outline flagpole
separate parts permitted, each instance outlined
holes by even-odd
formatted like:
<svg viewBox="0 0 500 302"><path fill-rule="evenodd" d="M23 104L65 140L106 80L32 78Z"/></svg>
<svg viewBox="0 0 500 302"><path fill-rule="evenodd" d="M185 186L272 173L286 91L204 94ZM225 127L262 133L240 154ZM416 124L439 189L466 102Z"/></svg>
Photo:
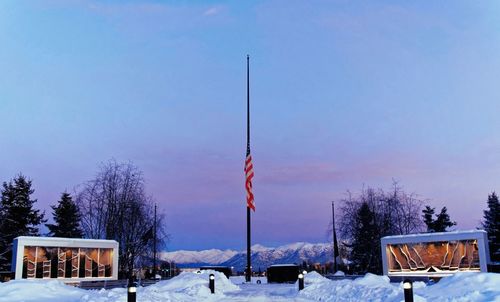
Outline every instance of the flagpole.
<svg viewBox="0 0 500 302"><path fill-rule="evenodd" d="M154 211L154 234L153 238L154 242L154 248L153 246L154 251L153 260L153 276L154 280L156 280L157 262L157 206L155 202Z"/></svg>
<svg viewBox="0 0 500 302"><path fill-rule="evenodd" d="M334 201L332 201L332 224L333 242L333 272L336 273L337 271L337 261L336 256L338 248L336 240L335 220L334 207Z"/></svg>
<svg viewBox="0 0 500 302"><path fill-rule="evenodd" d="M246 278L246 282L251 282L251 217L250 208L247 203L247 259ZM250 152L250 102L249 79L249 55L247 55L247 145L246 156L248 156Z"/></svg>

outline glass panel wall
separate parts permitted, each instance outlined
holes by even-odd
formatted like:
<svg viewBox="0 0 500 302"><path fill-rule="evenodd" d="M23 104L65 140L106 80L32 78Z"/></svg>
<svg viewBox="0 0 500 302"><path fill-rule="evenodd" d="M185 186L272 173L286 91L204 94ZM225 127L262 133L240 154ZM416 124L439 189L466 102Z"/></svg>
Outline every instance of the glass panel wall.
<svg viewBox="0 0 500 302"><path fill-rule="evenodd" d="M56 247L46 247L45 250L45 255L46 261L45 259L44 267L43 278L56 278L57 276L57 272L58 264L57 260L58 254L58 248Z"/></svg>
<svg viewBox="0 0 500 302"><path fill-rule="evenodd" d="M58 249L57 262L57 277L60 278L65 278L66 276L66 270L67 254L65 250L63 249Z"/></svg>
<svg viewBox="0 0 500 302"><path fill-rule="evenodd" d="M27 246L24 248L23 265L23 278L31 279L36 278L87 278L112 277L113 249L99 248L76 248L54 247L43 247Z"/></svg>
<svg viewBox="0 0 500 302"><path fill-rule="evenodd" d="M90 259L90 263L91 275L93 277L98 277L99 253L99 249L97 248L91 248L93 249L88 249L88 255Z"/></svg>
<svg viewBox="0 0 500 302"><path fill-rule="evenodd" d="M453 240L451 241L429 242L405 244L391 244L387 246L387 250L388 268L389 272L439 272L466 271L468 270L479 271L480 267L477 243L477 240Z"/></svg>
<svg viewBox="0 0 500 302"><path fill-rule="evenodd" d="M36 260L36 278L50 278L50 261L47 259L45 247L37 247Z"/></svg>
<svg viewBox="0 0 500 302"><path fill-rule="evenodd" d="M66 249L66 253L67 257L66 262L66 277L74 278L78 278L79 276L79 267L80 269L79 260L79 249L77 248L74 248L70 249Z"/></svg>
<svg viewBox="0 0 500 302"><path fill-rule="evenodd" d="M25 249L23 259L23 278L35 278L36 272L36 247L25 247Z"/></svg>
<svg viewBox="0 0 500 302"><path fill-rule="evenodd" d="M99 260L98 276L101 277L111 277L112 272L112 268L113 250L111 249L100 249Z"/></svg>

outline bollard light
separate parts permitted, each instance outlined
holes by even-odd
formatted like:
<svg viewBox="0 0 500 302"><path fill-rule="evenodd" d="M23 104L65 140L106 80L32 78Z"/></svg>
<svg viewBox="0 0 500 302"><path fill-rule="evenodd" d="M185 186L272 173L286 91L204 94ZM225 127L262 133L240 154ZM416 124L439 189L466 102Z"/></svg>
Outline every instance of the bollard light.
<svg viewBox="0 0 500 302"><path fill-rule="evenodd" d="M308 273L305 269L302 273L304 276Z"/></svg>
<svg viewBox="0 0 500 302"><path fill-rule="evenodd" d="M412 281L408 279L407 279L403 281L404 296L405 302L413 302L413 288Z"/></svg>
<svg viewBox="0 0 500 302"><path fill-rule="evenodd" d="M216 293L215 292L215 278L214 274L210 274L209 277L209 287L212 294Z"/></svg>
<svg viewBox="0 0 500 302"><path fill-rule="evenodd" d="M301 272L298 276L298 279L299 291L303 289L304 289L304 276Z"/></svg>
<svg viewBox="0 0 500 302"><path fill-rule="evenodd" d="M136 302L136 294L137 288L135 282L131 281L130 280L128 285L127 292L127 302Z"/></svg>

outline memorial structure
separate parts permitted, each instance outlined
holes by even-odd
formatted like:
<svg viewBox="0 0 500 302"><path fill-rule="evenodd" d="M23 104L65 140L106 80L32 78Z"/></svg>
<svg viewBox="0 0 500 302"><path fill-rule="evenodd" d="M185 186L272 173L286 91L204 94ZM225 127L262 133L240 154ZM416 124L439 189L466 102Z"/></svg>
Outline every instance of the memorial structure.
<svg viewBox="0 0 500 302"><path fill-rule="evenodd" d="M392 236L383 237L381 240L382 258L384 275L391 277L441 277L460 272L486 272L488 263L490 262L488 249L487 232L480 230L475 230L471 231L460 231Z"/></svg>
<svg viewBox="0 0 500 302"><path fill-rule="evenodd" d="M12 271L15 272L15 279L57 279L66 282L71 282L105 280L116 280L118 276L118 243L113 240L101 240L68 238L46 237L32 237L22 236L14 239L13 246Z"/></svg>

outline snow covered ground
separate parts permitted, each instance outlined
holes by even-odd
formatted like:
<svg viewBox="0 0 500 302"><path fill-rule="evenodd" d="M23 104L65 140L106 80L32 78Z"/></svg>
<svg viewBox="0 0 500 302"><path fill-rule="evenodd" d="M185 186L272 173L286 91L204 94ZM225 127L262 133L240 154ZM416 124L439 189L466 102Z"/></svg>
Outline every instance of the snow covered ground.
<svg viewBox="0 0 500 302"><path fill-rule="evenodd" d="M390 283L387 277L368 274L361 278L354 280L347 280L331 281L314 272L305 275L305 289L299 293L297 289L297 284L266 284L265 278L261 278L261 284L256 283L257 279L252 280L252 284L244 284L244 277L235 277L229 280L221 273L210 271L203 271L199 274L193 273L184 273L170 280L160 282L151 286L138 289L137 301L143 302L176 301L182 302L186 301L249 301L253 302L268 301L294 301L298 302L317 301L362 301L399 302L404 300L402 283ZM74 302L78 301L87 302L126 302L127 297L126 289L100 290L84 290L63 284L57 281L33 280L19 280L0 284L0 302ZM500 274L488 273L461 273L453 276L444 278L439 282L433 285L427 285L422 282L415 282L414 287L415 301L458 302L483 302L500 301ZM215 273L216 294L211 294L208 285L208 277L210 273Z"/></svg>

